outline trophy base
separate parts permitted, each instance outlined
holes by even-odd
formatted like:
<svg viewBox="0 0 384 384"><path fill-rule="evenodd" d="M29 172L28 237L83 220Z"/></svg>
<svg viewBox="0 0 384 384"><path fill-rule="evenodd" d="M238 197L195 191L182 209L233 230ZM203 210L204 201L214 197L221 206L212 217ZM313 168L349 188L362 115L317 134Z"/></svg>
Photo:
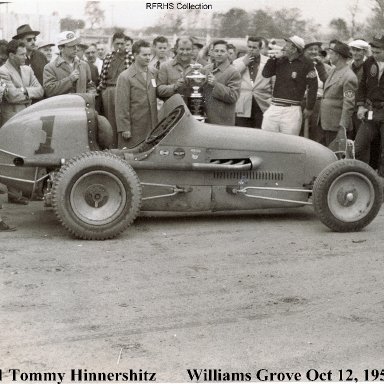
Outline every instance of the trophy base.
<svg viewBox="0 0 384 384"><path fill-rule="evenodd" d="M206 117L197 115L192 115L192 118L193 116L196 120L204 123L206 119Z"/></svg>

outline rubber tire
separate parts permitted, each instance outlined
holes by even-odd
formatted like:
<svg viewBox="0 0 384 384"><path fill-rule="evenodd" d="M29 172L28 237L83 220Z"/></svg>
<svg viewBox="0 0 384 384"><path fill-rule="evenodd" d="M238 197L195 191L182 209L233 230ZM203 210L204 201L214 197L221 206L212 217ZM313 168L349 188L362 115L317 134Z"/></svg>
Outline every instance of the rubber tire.
<svg viewBox="0 0 384 384"><path fill-rule="evenodd" d="M108 152L88 152L72 159L61 168L54 181L52 197L55 214L66 229L77 238L89 240L102 240L114 238L126 229L135 219L140 211L142 193L139 178L131 166L122 159ZM92 189L97 191L98 187L106 197L105 208L98 209L90 204L90 195L92 204ZM78 199L78 195L84 196L84 200ZM98 216L102 212L104 216L102 220ZM121 202L117 197L122 196ZM108 214L111 207L111 215Z"/></svg>
<svg viewBox="0 0 384 384"><path fill-rule="evenodd" d="M346 159L333 162L321 172L315 181L313 191L313 203L315 211L321 222L334 231L339 232L348 232L359 231L369 224L376 216L380 210L383 199L383 189L381 181L373 169L368 165L360 161L352 159ZM329 200L332 196L328 193L332 193L334 181L341 177L353 177L354 172L361 175L361 180L366 183L368 188L373 190L374 195L369 202L369 207L366 212L363 212L363 216L358 217L354 220L344 221L334 215L329 205ZM357 200L351 204L359 203L357 194ZM340 187L338 191L343 192ZM339 208L343 209L341 203Z"/></svg>

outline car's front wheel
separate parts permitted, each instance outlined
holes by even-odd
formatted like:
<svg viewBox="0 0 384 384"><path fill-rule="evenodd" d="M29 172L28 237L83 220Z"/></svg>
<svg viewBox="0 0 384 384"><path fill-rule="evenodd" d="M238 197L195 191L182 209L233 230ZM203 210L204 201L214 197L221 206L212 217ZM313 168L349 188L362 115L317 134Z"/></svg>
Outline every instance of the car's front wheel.
<svg viewBox="0 0 384 384"><path fill-rule="evenodd" d="M315 211L322 222L331 229L338 232L358 231L365 227L375 218L379 211L383 200L383 187L380 179L372 168L360 161L349 159L334 162L324 169L316 179L313 190L313 202Z"/></svg>
<svg viewBox="0 0 384 384"><path fill-rule="evenodd" d="M141 202L141 187L140 182L133 168L122 159L107 152L89 152L72 159L60 169L55 180L53 188L53 206L57 216L65 228L78 238L96 240L102 240L115 237L128 227L139 214Z"/></svg>

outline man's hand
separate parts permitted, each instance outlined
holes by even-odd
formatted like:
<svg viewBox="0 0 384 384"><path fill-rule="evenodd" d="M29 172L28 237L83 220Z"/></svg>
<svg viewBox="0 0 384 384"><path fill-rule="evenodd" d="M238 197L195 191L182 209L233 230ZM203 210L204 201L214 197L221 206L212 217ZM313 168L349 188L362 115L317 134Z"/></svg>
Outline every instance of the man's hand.
<svg viewBox="0 0 384 384"><path fill-rule="evenodd" d="M126 140L130 139L131 137L131 132L129 131L123 131L122 134L122 138Z"/></svg>
<svg viewBox="0 0 384 384"><path fill-rule="evenodd" d="M248 53L247 54L243 56L243 61L245 65L246 66L247 66L254 61L254 57L252 56Z"/></svg>
<svg viewBox="0 0 384 384"><path fill-rule="evenodd" d="M368 111L368 109L363 106L359 106L358 108L357 115L358 119L363 120L365 117L365 115Z"/></svg>
<svg viewBox="0 0 384 384"><path fill-rule="evenodd" d="M303 112L303 117L304 119L308 119L313 113L313 110L309 110L305 108Z"/></svg>
<svg viewBox="0 0 384 384"><path fill-rule="evenodd" d="M75 69L76 70L72 71L70 75L69 76L69 77L72 82L76 82L79 78L80 72L79 74L79 70Z"/></svg>
<svg viewBox="0 0 384 384"><path fill-rule="evenodd" d="M216 85L216 81L215 76L211 73L207 75L207 83L212 86L214 87Z"/></svg>
<svg viewBox="0 0 384 384"><path fill-rule="evenodd" d="M179 91L180 89L184 87L185 83L185 79L183 78L178 78L176 82L174 86L175 86L175 91Z"/></svg>

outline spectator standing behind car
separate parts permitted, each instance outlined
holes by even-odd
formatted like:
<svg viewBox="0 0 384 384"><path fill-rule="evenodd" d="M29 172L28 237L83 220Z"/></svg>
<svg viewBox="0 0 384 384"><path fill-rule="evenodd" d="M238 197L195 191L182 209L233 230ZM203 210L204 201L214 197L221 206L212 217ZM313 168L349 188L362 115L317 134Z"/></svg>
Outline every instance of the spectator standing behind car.
<svg viewBox="0 0 384 384"><path fill-rule="evenodd" d="M320 111L320 121L322 135L320 143L327 146L335 139L338 132L341 129L346 131L350 126L355 104L355 95L357 88L357 78L348 64L348 59L351 57L348 45L338 41L330 50L329 54L331 62L333 66L328 75L327 79L324 84L324 91Z"/></svg>
<svg viewBox="0 0 384 384"><path fill-rule="evenodd" d="M262 39L258 37L249 37L247 42L248 52L245 56L239 58L234 61L233 66L241 73L241 84L240 95L236 105L236 126L256 128L261 128L263 117L263 112L267 110L270 105L272 97L272 78L266 78L261 75L262 71L268 59L266 56L259 54L263 43Z"/></svg>
<svg viewBox="0 0 384 384"><path fill-rule="evenodd" d="M97 67L100 75L102 68L103 63L105 56L105 48L103 44L99 42L96 42L97 56L95 62L95 64Z"/></svg>
<svg viewBox="0 0 384 384"><path fill-rule="evenodd" d="M384 177L384 78L383 74L384 70L384 35L379 35L374 37L370 44L372 53L372 56L367 58L363 65L363 72L361 80L359 84L357 95L357 103L358 107L357 116L360 119L364 119L364 123L358 130L355 140L355 146L356 158L369 164L378 162L378 169L380 177ZM380 149L381 155L379 160L371 159L371 146L373 142L380 143Z"/></svg>
<svg viewBox="0 0 384 384"><path fill-rule="evenodd" d="M366 57L369 46L368 42L361 39L356 40L352 41L347 45L351 48L350 49L352 57L352 60L349 65L357 77L359 83L361 80L363 73L363 65L366 59ZM355 141L356 134L361 122L357 117L357 106L356 104L352 118L352 126L348 133L348 138Z"/></svg>
<svg viewBox="0 0 384 384"><path fill-rule="evenodd" d="M8 42L5 40L0 40L0 66L1 66L5 63L8 58L7 48Z"/></svg>
<svg viewBox="0 0 384 384"><path fill-rule="evenodd" d="M44 54L37 49L36 42L36 37L41 33L38 31L33 31L31 27L27 24L17 27L17 34L12 38L14 39L22 41L25 45L27 53L27 58L25 64L31 67L36 77L41 85L43 85L43 73L44 67L48 62L48 60Z"/></svg>
<svg viewBox="0 0 384 384"><path fill-rule="evenodd" d="M93 83L97 86L98 86L99 82L99 72L97 67L95 64L97 56L96 44L90 44L86 50L85 50L84 54L87 62L90 67L91 73L91 78Z"/></svg>
<svg viewBox="0 0 384 384"><path fill-rule="evenodd" d="M228 57L231 64L233 64L234 61L237 57L237 50L235 46L236 45L231 44L227 44L228 50Z"/></svg>
<svg viewBox="0 0 384 384"><path fill-rule="evenodd" d="M0 69L0 77L7 87L7 92L1 106L2 125L17 113L30 106L33 99L40 99L43 95L43 89L38 81L31 68L25 65L26 57L26 48L24 43L18 40L12 40L7 44L8 59L4 65Z"/></svg>
<svg viewBox="0 0 384 384"><path fill-rule="evenodd" d="M304 119L303 129L305 124L307 120L308 126L308 138L315 141L319 142L322 136L321 128L319 128L318 121L319 117L321 100L323 95L323 87L331 67L330 65L324 63L320 57L320 53L322 42L314 41L306 44L304 48L304 56L313 61L317 77L318 86L317 93L316 101L314 105L313 112L307 119ZM303 102L303 108L305 108L306 102L306 93Z"/></svg>
<svg viewBox="0 0 384 384"><path fill-rule="evenodd" d="M89 47L89 45L82 43L78 43L76 46L76 55L80 60L87 61L85 54L85 50Z"/></svg>
<svg viewBox="0 0 384 384"><path fill-rule="evenodd" d="M158 71L160 67L161 63L165 62L169 59L168 56L169 49L168 48L168 40L166 37L162 36L157 36L153 41L152 45L153 55L150 60L149 67Z"/></svg>
<svg viewBox="0 0 384 384"><path fill-rule="evenodd" d="M144 141L148 134L157 124L156 72L157 71L149 67L151 52L150 43L143 40L139 40L134 43L132 47L132 52L136 61L130 67L121 73L117 80L116 95L116 118L118 137L118 148L132 148L136 147ZM135 149L138 151L140 147Z"/></svg>
<svg viewBox="0 0 384 384"><path fill-rule="evenodd" d="M241 82L241 76L239 72L234 66L230 64L228 56L227 43L223 40L218 40L213 43L212 57L213 63L203 68L203 72L207 75L207 82L202 86L202 91L205 102L205 106L207 118L206 122L211 124L228 125L235 125L235 113L236 103L239 97Z"/></svg>
<svg viewBox="0 0 384 384"><path fill-rule="evenodd" d="M42 40L37 45L39 51L45 55L49 63L50 62L52 61L52 47L56 46L55 45L55 44L47 42Z"/></svg>
<svg viewBox="0 0 384 384"><path fill-rule="evenodd" d="M5 223L1 216L0 217L0 231L13 231L17 229L13 227L12 227ZM7 88L5 83L0 80L0 103L1 105L4 94L7 92ZM6 187L2 184L0 184L0 194L2 194L6 193ZM0 203L0 208L1 210L2 206Z"/></svg>
<svg viewBox="0 0 384 384"><path fill-rule="evenodd" d="M30 106L33 99L40 99L43 95L43 89L30 67L25 65L26 57L26 48L24 43L19 40L12 40L7 44L8 59L4 65L0 67L0 78L6 86L7 90L5 97L1 104L1 117L2 119L1 126L7 121L19 112ZM8 202L18 204L28 204L28 200L22 197L22 192L10 187L8 190Z"/></svg>
<svg viewBox="0 0 384 384"><path fill-rule="evenodd" d="M134 58L130 50L126 50L126 36L121 32L116 32L112 38L112 45L113 49L111 53L107 54L104 60L99 83L98 90L101 95L102 107L103 113L110 123L113 131L113 148L117 148L117 129L115 113L115 107L116 85L118 76L133 63Z"/></svg>
<svg viewBox="0 0 384 384"><path fill-rule="evenodd" d="M173 95L179 93L187 104L188 98L191 93L191 88L186 80L186 76L192 72L192 69L190 65L192 61L192 54L193 42L190 37L181 37L177 39L175 47L176 55L173 59L165 62L161 64L158 74L157 92L157 96L162 99L167 99Z"/></svg>
<svg viewBox="0 0 384 384"><path fill-rule="evenodd" d="M44 69L44 90L47 97L73 93L96 93L96 89L91 79L91 74L90 69L87 63L79 59L76 55L76 46L80 40L73 31L65 31L60 33L58 43L57 43L60 53L54 61L46 65Z"/></svg>
<svg viewBox="0 0 384 384"><path fill-rule="evenodd" d="M317 77L313 62L302 55L305 44L303 39L297 36L293 36L287 39L282 51L283 56L279 58L273 57L268 60L263 70L262 74L266 79L276 75L276 79L273 91L272 104L264 114L262 126L265 130L295 135L299 135L303 117L306 118L310 116L315 105L318 85L317 82ZM306 106L302 115L301 104L307 89L307 97Z"/></svg>

